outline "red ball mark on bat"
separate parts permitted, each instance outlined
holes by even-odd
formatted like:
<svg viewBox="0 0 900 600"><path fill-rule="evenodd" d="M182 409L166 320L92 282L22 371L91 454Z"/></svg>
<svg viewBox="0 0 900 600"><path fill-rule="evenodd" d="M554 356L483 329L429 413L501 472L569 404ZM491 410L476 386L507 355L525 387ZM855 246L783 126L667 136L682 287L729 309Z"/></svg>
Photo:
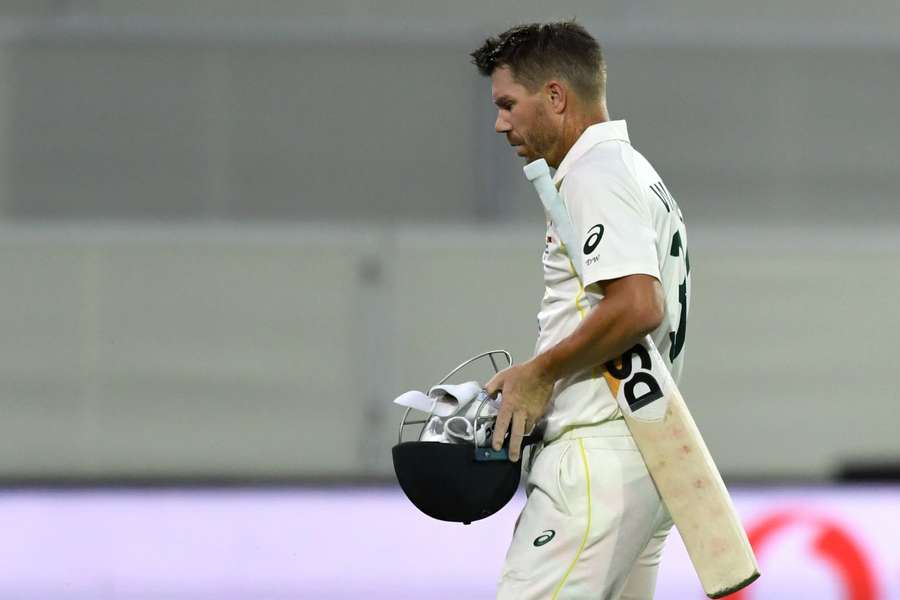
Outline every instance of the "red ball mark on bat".
<svg viewBox="0 0 900 600"><path fill-rule="evenodd" d="M692 448L691 447L687 445L683 445L681 448L684 453L687 454L692 452Z"/></svg>
<svg viewBox="0 0 900 600"><path fill-rule="evenodd" d="M695 488L700 489L704 487L705 485L705 481L701 479L696 479L693 484Z"/></svg>
<svg viewBox="0 0 900 600"><path fill-rule="evenodd" d="M711 540L713 553L717 555L721 555L727 552L729 548L728 540L721 538L715 538Z"/></svg>
<svg viewBox="0 0 900 600"><path fill-rule="evenodd" d="M870 559L849 533L836 523L800 512L786 511L772 514L748 529L748 537L760 562L762 553L776 533L798 523L812 524L816 528L817 532L811 546L810 551L828 564L844 585L844 598L848 600L876 600L881 597ZM748 600L752 597L747 588L727 597L732 600Z"/></svg>

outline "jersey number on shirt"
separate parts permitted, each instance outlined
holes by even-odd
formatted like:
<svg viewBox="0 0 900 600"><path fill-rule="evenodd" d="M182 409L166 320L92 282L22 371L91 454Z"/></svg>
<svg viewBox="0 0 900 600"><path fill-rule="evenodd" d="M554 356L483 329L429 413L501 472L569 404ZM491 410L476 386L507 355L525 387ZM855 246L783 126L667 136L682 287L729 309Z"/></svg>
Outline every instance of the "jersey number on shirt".
<svg viewBox="0 0 900 600"><path fill-rule="evenodd" d="M676 231L672 239L670 255L676 257L683 255L685 263L685 278L679 286L680 317L677 331L669 333L671 345L669 353L670 363L673 363L683 349L685 341L687 324L688 292L688 281L687 277L690 272L690 265L687 247L683 242L679 231Z"/></svg>

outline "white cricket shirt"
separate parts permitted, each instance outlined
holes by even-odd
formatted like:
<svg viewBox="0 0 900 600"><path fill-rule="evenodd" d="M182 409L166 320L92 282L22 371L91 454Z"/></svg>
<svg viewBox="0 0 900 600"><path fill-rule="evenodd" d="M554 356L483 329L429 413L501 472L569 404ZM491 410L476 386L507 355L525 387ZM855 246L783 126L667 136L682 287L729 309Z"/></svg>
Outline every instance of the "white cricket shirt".
<svg viewBox="0 0 900 600"><path fill-rule="evenodd" d="M682 370L690 293L690 272L685 227L681 211L659 176L647 160L630 145L625 120L594 124L585 130L563 159L554 177L572 222L574 233L582 248L584 288L580 282L549 218L543 260L545 291L538 316L539 332L535 353L539 353L553 346L572 333L587 314L603 297L596 282L636 274L649 274L660 281L665 295L665 316L661 325L651 335L677 384ZM599 367L556 382L546 419L545 440L553 440L571 426L599 423L622 416Z"/></svg>

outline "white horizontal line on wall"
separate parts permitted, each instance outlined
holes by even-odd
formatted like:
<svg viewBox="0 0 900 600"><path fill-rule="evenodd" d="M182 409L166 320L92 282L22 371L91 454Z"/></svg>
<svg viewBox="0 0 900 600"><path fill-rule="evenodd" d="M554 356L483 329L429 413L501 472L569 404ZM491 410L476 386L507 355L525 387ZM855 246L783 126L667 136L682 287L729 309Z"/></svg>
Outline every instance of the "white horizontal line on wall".
<svg viewBox="0 0 900 600"><path fill-rule="evenodd" d="M467 247L479 244L487 248L532 243L539 251L543 241L543 229L527 224L492 225L455 223L376 225L358 225L335 222L310 222L294 224L236 223L191 224L179 223L148 223L122 221L94 222L73 221L65 223L30 222L0 224L0 245L27 243L44 244L87 244L104 243L124 244L206 243L236 245L260 245L347 244L379 246L383 243ZM752 254L762 252L815 250L844 251L853 254L879 252L900 252L900 225L844 226L830 225L728 225L696 224L687 228L690 243L693 248L742 250Z"/></svg>

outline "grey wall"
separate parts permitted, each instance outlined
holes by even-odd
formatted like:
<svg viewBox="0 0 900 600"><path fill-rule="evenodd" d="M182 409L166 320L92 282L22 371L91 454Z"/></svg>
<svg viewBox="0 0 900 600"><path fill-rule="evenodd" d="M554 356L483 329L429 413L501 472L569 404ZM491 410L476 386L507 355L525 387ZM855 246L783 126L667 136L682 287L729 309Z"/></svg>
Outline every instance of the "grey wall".
<svg viewBox="0 0 900 600"><path fill-rule="evenodd" d="M8 20L0 50L5 128L3 213L7 218L330 219L345 221L536 221L516 160L492 131L493 115L487 80L479 78L466 57L484 35L497 30L470 18L449 19L445 29L439 16L412 14L405 21L327 16L245 21L231 19L67 16ZM796 18L729 20L726 14L691 23L682 16L663 28L657 10L625 15L613 5L609 22L598 8L579 11L606 45L610 71L610 107L614 117L628 118L635 144L658 166L693 222L900 223L892 175L898 165L900 122L892 113L900 92L900 41L875 21L849 20L841 34Z"/></svg>
<svg viewBox="0 0 900 600"><path fill-rule="evenodd" d="M407 389L425 389L466 357L493 347L506 347L520 360L530 356L536 334L534 316L541 293L539 262L542 231L478 226L185 228L179 227L75 228L22 226L0 231L4 293L0 297L0 371L4 417L0 422L0 478L219 477L247 478L374 477L390 475L389 448L395 441L401 410L389 401ZM864 231L847 228L698 228L689 232L695 290L688 330L687 367L682 389L723 471L742 476L826 477L845 459L896 456L899 449L891 411L897 400L890 359L900 322L894 309L900 297L900 279L891 276L900 260L900 227ZM468 375L485 381L487 366Z"/></svg>
<svg viewBox="0 0 900 600"><path fill-rule="evenodd" d="M467 55L486 35L523 20L577 16L604 42L610 69L610 107L614 117L627 118L633 140L663 174L687 216L696 281L684 392L724 470L738 475L824 477L844 458L900 456L890 417L898 393L888 385L897 320L900 203L893 180L899 161L900 6L896 2L844 3L585 2L537 3L278 2L0 2L0 324L0 478L219 477L363 477L389 474L388 450L399 416L388 401L405 388L423 387L467 355L500 344L522 359L531 353L540 285L541 214L516 160L494 133L488 83L468 63Z"/></svg>

